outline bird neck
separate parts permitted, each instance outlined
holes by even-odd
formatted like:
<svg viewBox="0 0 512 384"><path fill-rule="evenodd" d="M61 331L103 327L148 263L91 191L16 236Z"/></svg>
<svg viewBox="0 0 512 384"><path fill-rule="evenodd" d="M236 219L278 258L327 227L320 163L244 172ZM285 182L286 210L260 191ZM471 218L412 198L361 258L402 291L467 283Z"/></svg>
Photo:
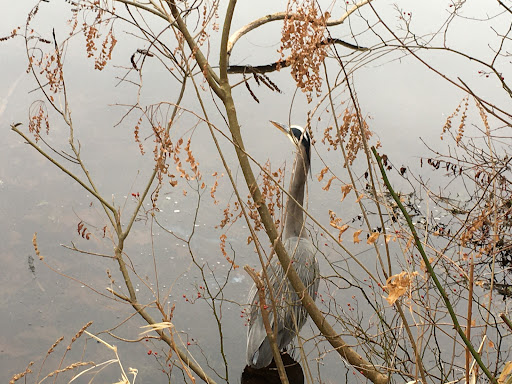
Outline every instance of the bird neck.
<svg viewBox="0 0 512 384"><path fill-rule="evenodd" d="M302 144L300 145L296 155L289 193L295 200L289 197L286 205L285 218L285 224L283 238L298 237L307 238L308 236L304 226L304 213L302 207L304 202L305 186L309 165L309 160L306 155L306 151Z"/></svg>

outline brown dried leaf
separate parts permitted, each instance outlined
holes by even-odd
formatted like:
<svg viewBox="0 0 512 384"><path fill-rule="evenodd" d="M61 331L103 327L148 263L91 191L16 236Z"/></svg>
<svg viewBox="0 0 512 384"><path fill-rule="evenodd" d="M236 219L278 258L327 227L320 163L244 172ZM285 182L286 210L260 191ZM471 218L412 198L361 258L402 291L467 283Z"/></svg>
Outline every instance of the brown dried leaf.
<svg viewBox="0 0 512 384"><path fill-rule="evenodd" d="M411 273L403 271L399 274L393 275L387 279L386 284L384 288L388 290L388 297L385 298L389 305L393 305L400 297L406 293L410 286L412 278L418 274L416 271Z"/></svg>
<svg viewBox="0 0 512 384"><path fill-rule="evenodd" d="M328 172L329 168L328 167L324 167L326 168L323 168L318 176L318 178L317 176L319 182L323 180L325 174Z"/></svg>
<svg viewBox="0 0 512 384"><path fill-rule="evenodd" d="M408 240L407 244L406 245L405 252L407 252L411 246L413 242L414 239L412 235L411 235Z"/></svg>
<svg viewBox="0 0 512 384"><path fill-rule="evenodd" d="M378 239L380 235L380 233L378 232L373 232L369 237L367 240L367 244L374 244Z"/></svg>
<svg viewBox="0 0 512 384"><path fill-rule="evenodd" d="M341 191L343 194L343 198L342 196L341 201L343 201L351 190L352 190L352 186L351 184L348 184L341 186Z"/></svg>
<svg viewBox="0 0 512 384"><path fill-rule="evenodd" d="M392 234L386 234L385 237L385 241L387 245L390 241L392 241L396 242L396 236L394 236L394 238Z"/></svg>
<svg viewBox="0 0 512 384"><path fill-rule="evenodd" d="M358 230L354 232L353 237L353 242L356 244L360 243L361 241L359 238L359 236L362 232L362 230Z"/></svg>
<svg viewBox="0 0 512 384"><path fill-rule="evenodd" d="M339 233L340 237L347 229L348 231L349 225L347 224L344 225L340 227L336 227L338 228L340 232Z"/></svg>
<svg viewBox="0 0 512 384"><path fill-rule="evenodd" d="M420 267L422 271L426 273L427 272L427 268L422 258L420 261ZM435 259L434 257L430 257L432 258L429 258L429 262L431 265L434 261Z"/></svg>
<svg viewBox="0 0 512 384"><path fill-rule="evenodd" d="M328 181L326 185L322 188L323 190L328 191L330 188L332 181L336 179L336 176L332 176Z"/></svg>

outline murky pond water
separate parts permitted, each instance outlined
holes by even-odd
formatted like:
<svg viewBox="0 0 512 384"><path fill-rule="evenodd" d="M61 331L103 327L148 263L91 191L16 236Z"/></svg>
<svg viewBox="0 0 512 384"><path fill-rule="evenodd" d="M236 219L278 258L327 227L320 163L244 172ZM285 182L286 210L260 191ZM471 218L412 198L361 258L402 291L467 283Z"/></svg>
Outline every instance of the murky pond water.
<svg viewBox="0 0 512 384"><path fill-rule="evenodd" d="M127 304L114 300L107 287L126 294L117 265L112 259L69 250L73 246L92 253L113 256L113 243L102 229L107 223L104 212L92 196L23 142L8 126L21 121L25 132L29 105L40 97L30 76L25 74L26 60L22 39L15 39L0 45L0 120L3 131L0 155L0 283L0 370L3 381L24 370L29 361L39 360L61 335L66 337L60 352L54 353L45 365L45 374L57 367L63 348L85 323L92 320L91 333L109 330L117 336L130 340L138 339L143 323ZM133 276L140 303L150 302L158 295L167 312L175 304L173 321L184 345L198 358L220 372L224 370L219 345L218 323L222 324L223 349L229 365L230 380L237 383L245 364L245 318L242 312L251 281L242 268L233 269L220 250L220 237L225 231L219 227L227 204L235 201L227 178L207 128L203 123L193 132L192 150L203 174L201 182L180 180L177 187L163 189L159 197L158 225L150 215L140 216L127 240L125 252L138 276ZM120 207L126 223L137 202L135 194L143 192L153 166L152 139L145 140L146 154L142 157L132 135L138 117L133 114L122 120L136 96L135 86L118 82L130 65L130 56L139 45L120 30L115 60L103 72L92 72L93 62L83 59L83 44L70 47L66 59L69 64L66 77L77 137L80 141L83 159L103 196ZM389 58L370 63L359 69L354 78L358 99L373 131L395 163L418 168L420 155L428 153L419 138L438 148L444 148L439 136L445 120L461 99L460 93L417 61L392 53ZM293 150L287 138L277 133L267 120L287 121L295 86L287 72L271 75L283 94L255 87L260 103L256 103L242 86L234 90L247 151L262 164L269 158L274 170L293 157ZM103 333L102 337L117 345L124 367L137 367L144 382L164 381L168 371L167 350L150 339L139 343L124 343ZM267 27L258 38L251 36L233 53L232 64L245 63L261 64L277 58L280 26ZM147 103L164 100L172 104L177 98L179 87L157 63L149 62L141 101ZM309 211L328 227L330 209L339 208L339 191L324 192L315 177L323 167L314 152L309 192ZM240 220L229 228L226 249L227 255L237 264L257 267L259 263L251 245L247 245L248 230ZM340 359L331 353L315 363L325 382L334 382L351 369L340 368ZM105 348L90 339L85 346L74 347L67 361L78 358L85 349L85 360L105 361L113 355ZM66 7L52 3L39 20L41 30L65 30L65 25L55 24L51 17L67 17ZM66 126L52 115L53 122L48 143L59 150L68 150ZM22 24L30 7L18 4L0 18L4 29ZM292 122L304 125L309 108L304 97L299 94L292 108ZM184 111L176 124L176 136L189 135L198 119ZM235 24L238 28L255 16L253 5L240 4ZM228 162L237 180L243 181L233 151L223 138ZM204 299L206 285L213 295L223 290L216 303L217 320ZM376 263L373 253L355 248L362 262L372 266ZM223 119L211 104L208 111L213 122L225 132ZM448 71L458 63L434 56L430 58ZM458 76L475 77L475 67L459 67ZM198 111L192 92L186 95L183 106ZM35 231L44 263L35 256L32 240ZM92 238L86 240L76 229L83 220ZM319 154L329 161L337 158L318 143ZM118 367L104 373L105 380L119 379ZM269 1L260 5L263 14L276 5ZM315 333L309 323L302 332L305 338ZM324 295L343 297L343 292L328 292L321 286ZM344 261L344 256L328 254L327 259ZM219 185L213 198L209 192L218 179ZM180 382L182 375L173 373L173 382ZM354 211L343 212L345 218L356 216ZM72 172L81 173L75 165L68 164ZM159 320L156 308L149 311ZM320 343L317 354L327 347ZM324 131L318 127L319 140ZM150 135L141 131L141 139Z"/></svg>

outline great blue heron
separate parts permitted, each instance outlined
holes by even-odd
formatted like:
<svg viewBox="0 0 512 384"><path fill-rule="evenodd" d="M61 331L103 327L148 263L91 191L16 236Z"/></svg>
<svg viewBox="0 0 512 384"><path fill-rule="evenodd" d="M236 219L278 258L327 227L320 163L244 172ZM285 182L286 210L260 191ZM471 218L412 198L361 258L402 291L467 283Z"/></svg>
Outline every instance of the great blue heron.
<svg viewBox="0 0 512 384"><path fill-rule="evenodd" d="M286 205L284 230L282 238L285 248L292 259L294 268L311 295L315 300L319 283L319 267L315 256L316 250L311 242L304 226L305 222L302 206L304 201L305 183L310 166L311 152L311 139L308 133L304 128L295 125L289 126L270 121L278 128L288 135L297 148L289 193L296 201L289 198ZM268 311L269 320L274 330L277 322L277 343L280 351L285 349L305 323L307 319L307 313L294 289L289 282L283 269L280 265L278 260L275 256L267 268L269 280L276 305L277 319L276 323L272 309ZM267 366L271 363L273 356L262 318L257 289L255 285L250 290L248 300L251 305L247 341L246 359L249 366L260 369ZM271 301L267 286L265 290L266 303L271 307Z"/></svg>

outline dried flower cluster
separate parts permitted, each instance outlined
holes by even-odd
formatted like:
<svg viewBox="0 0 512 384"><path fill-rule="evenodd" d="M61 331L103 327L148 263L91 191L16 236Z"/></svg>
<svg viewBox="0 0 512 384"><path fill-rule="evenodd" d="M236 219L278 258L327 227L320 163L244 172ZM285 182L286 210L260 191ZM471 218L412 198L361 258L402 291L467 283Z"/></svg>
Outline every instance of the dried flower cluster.
<svg viewBox="0 0 512 384"><path fill-rule="evenodd" d="M271 215L274 217L274 224L278 227L280 223L279 213L283 207L283 195L282 191L279 187L279 185L283 185L284 179L284 172L283 168L279 168L274 172L271 171L271 166L270 161L267 161L263 168L264 171L261 173L263 185L262 183L261 191Z"/></svg>
<svg viewBox="0 0 512 384"><path fill-rule="evenodd" d="M117 41L113 32L113 27L111 24L111 19L102 20L103 17L106 12L100 7L100 0L95 0L90 8L96 15L93 22L89 25L85 20L82 25L86 43L86 47L87 57L94 57L95 63L95 69L102 70L106 65L108 61L112 59L112 53ZM105 37L101 43L101 49L98 55L97 53L98 49L97 44L102 35L98 29L103 25L109 29ZM72 25L72 30L74 30L75 24L72 17L70 21Z"/></svg>
<svg viewBox="0 0 512 384"><path fill-rule="evenodd" d="M158 185L152 196L153 206L155 208L158 195L163 183L164 176L168 177L170 185L174 187L178 184L176 176L169 168L168 159L172 156L175 167L180 177L188 180L201 179L201 174L198 167L199 163L196 161L191 149L191 139L189 138L184 148L187 155L185 162L189 163L191 173L184 169L180 156L182 148L184 142L183 138L179 138L175 145L172 141L168 130L167 130L159 124L153 127L155 145L153 150L155 165L157 169L157 173Z"/></svg>
<svg viewBox="0 0 512 384"><path fill-rule="evenodd" d="M36 254L36 256L40 259L38 260L43 260L43 256L41 256L40 250L39 250L37 242L37 232L35 232L33 236L32 242L33 244L34 250Z"/></svg>
<svg viewBox="0 0 512 384"><path fill-rule="evenodd" d="M97 51L96 42L101 36L98 30L95 25L87 25L85 22L83 25L83 29L86 40L86 48L88 57L94 57L95 63L95 69L101 70L105 67L107 63L112 57L112 53L117 41L113 33L113 28L111 27L101 45L101 50L99 54L95 57L95 51Z"/></svg>
<svg viewBox="0 0 512 384"><path fill-rule="evenodd" d="M469 96L465 96L459 104L456 109L447 119L443 127L441 137L442 141L444 137L444 134L451 129L452 125L452 121L454 117L458 116L462 108L462 114L460 118L460 123L457 131L456 142L458 145L462 138L464 133L465 123L467 117L467 113L469 101Z"/></svg>
<svg viewBox="0 0 512 384"><path fill-rule="evenodd" d="M21 379L32 372L33 371L29 368L34 364L34 362L30 362L24 372L19 373L13 376L9 382L9 384L13 384L17 381Z"/></svg>
<svg viewBox="0 0 512 384"><path fill-rule="evenodd" d="M279 227L280 221L280 213L283 207L283 194L279 185L282 185L284 181L284 170L281 166L277 171L272 172L270 163L268 160L259 176L263 179L261 189L262 195L271 214L274 218L275 225ZM229 203L224 210L221 222L218 227L223 228L229 223L234 224L243 214L238 201L235 201L232 209ZM252 221L253 228L256 232L264 228L257 209L258 207L252 199L251 194L248 194L245 206L247 214ZM254 240L250 235L247 240L248 245Z"/></svg>
<svg viewBox="0 0 512 384"><path fill-rule="evenodd" d="M226 234L222 234L220 237L220 248L223 255L226 260L227 261L232 265L234 269L236 269L240 266L236 264L235 264L234 260L229 257L226 251L226 242L227 236Z"/></svg>
<svg viewBox="0 0 512 384"><path fill-rule="evenodd" d="M5 41L15 37L18 33L20 29L19 27L15 29L14 28L10 35L2 37L0 37L0 42L3 41Z"/></svg>
<svg viewBox="0 0 512 384"><path fill-rule="evenodd" d="M69 344L66 349L67 350L69 351L70 350L72 345L76 340L82 336L82 334L87 330L85 329L89 328L92 324L94 322L90 321L84 325L72 338Z"/></svg>
<svg viewBox="0 0 512 384"><path fill-rule="evenodd" d="M348 136L348 141L346 142L345 147L347 154L347 159L348 165L351 165L356 158L359 150L363 149L363 141L362 134L366 135L365 140L368 140L372 135L372 134L365 120L359 118L356 112L352 112L346 109L343 118L343 123L340 127L339 136L337 132L333 132L333 128L331 125L325 129L322 143L330 146L327 150L331 149L336 150L341 145L340 140L345 143L345 140ZM360 127L360 120L362 123L362 127Z"/></svg>
<svg viewBox="0 0 512 384"><path fill-rule="evenodd" d="M95 9L100 12L103 12L103 10L99 9L100 3L98 0L94 0L93 2L78 1L68 0L64 0L72 5L71 11L72 15L70 19L67 21L71 28L69 35L72 36L75 32L78 25L78 15L81 11L85 11L90 10L94 11Z"/></svg>
<svg viewBox="0 0 512 384"><path fill-rule="evenodd" d="M299 0L290 0L287 12L287 16L284 23L282 34L280 52L284 59L284 50L290 50L290 54L286 61L291 67L291 73L299 88L305 92L309 103L312 99L311 94L315 91L317 95L321 92L322 80L320 73L321 67L327 54L327 49L324 43L326 27L326 20L330 17L329 13L321 14L316 2L313 0L305 0L299 4Z"/></svg>
<svg viewBox="0 0 512 384"><path fill-rule="evenodd" d="M138 144L141 155L144 155L145 153L144 148L139 136L140 127L142 123L143 117L141 116L138 121L134 128L134 138L136 143Z"/></svg>
<svg viewBox="0 0 512 384"><path fill-rule="evenodd" d="M215 177L215 181L210 190L210 195L213 200L215 205L219 204L218 203L218 201L215 196L216 191L219 184L219 178L224 176L224 174L219 174L218 172L214 172L211 176ZM227 222L222 225L221 223L221 227L225 227L224 226ZM229 209L229 205L228 203L228 207Z"/></svg>
<svg viewBox="0 0 512 384"><path fill-rule="evenodd" d="M40 134L43 127L47 135L49 134L49 130L50 126L49 127L48 113L46 109L45 104L41 101L39 101L34 103L31 107L30 117L29 124L28 129L29 127L29 132L33 134L36 142L41 138ZM33 112L31 111L36 110Z"/></svg>
<svg viewBox="0 0 512 384"><path fill-rule="evenodd" d="M64 82L61 59L61 54L59 50L55 49L50 53L43 54L39 59L35 56L41 54L40 48L31 50L31 53L29 57L29 65L27 69L27 73L35 67L38 68L39 74L45 76L47 80L47 84L50 88L50 91L57 94L63 90ZM38 39L39 42L50 43L49 41L42 39Z"/></svg>

